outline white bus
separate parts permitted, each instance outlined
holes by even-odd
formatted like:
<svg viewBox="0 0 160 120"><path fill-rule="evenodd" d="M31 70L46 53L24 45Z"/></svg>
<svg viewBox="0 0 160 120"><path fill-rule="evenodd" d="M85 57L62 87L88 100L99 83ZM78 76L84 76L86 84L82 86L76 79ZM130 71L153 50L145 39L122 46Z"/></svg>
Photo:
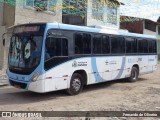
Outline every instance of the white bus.
<svg viewBox="0 0 160 120"><path fill-rule="evenodd" d="M86 85L104 82L114 80L125 78L132 82L137 80L139 75L143 74L150 73L157 69L157 47L156 38L152 36L146 35L137 34L115 30L95 28L80 26L69 25L57 23L35 23L30 24L25 24L12 27L12 35L10 43L7 74L9 82L12 86L36 92L41 93L65 89L69 94L74 95L79 94L82 90L84 85Z"/></svg>

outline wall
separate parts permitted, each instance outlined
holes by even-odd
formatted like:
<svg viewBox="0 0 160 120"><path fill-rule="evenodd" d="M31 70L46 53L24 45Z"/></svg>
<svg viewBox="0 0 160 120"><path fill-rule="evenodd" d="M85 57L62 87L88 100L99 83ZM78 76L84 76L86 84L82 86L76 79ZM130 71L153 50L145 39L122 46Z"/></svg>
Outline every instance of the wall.
<svg viewBox="0 0 160 120"><path fill-rule="evenodd" d="M16 7L15 21L15 25L24 23L39 22L51 22L55 21L62 22L62 11L59 6L63 5L62 4L62 1L60 0L58 0L56 11L56 14L47 12L45 11L37 11L33 8L30 7L20 6L19 5L23 5L25 4L24 1L20 0L16 0L17 4L18 4Z"/></svg>
<svg viewBox="0 0 160 120"><path fill-rule="evenodd" d="M130 32L135 33L143 34L143 30L144 26L143 25L143 21L135 21L133 22L121 22L120 25L121 30L122 29L126 29Z"/></svg>
<svg viewBox="0 0 160 120"><path fill-rule="evenodd" d="M14 25L15 19L15 6L7 4L4 4L4 12L3 10L4 14L3 25L4 26L7 28Z"/></svg>
<svg viewBox="0 0 160 120"><path fill-rule="evenodd" d="M1 70L3 66L3 62L4 52L4 48L2 42L2 36L5 32L5 27L4 26L0 26L0 70Z"/></svg>
<svg viewBox="0 0 160 120"><path fill-rule="evenodd" d="M3 12L0 14L4 17L2 17L3 19L2 23L0 27L0 69L2 69L2 72L4 75L7 64L7 54L8 56L7 49L9 47L6 47L10 44L7 44L8 40L7 41L6 35L4 36L6 40L6 46L4 47L2 43L3 39L2 41L2 36L5 32L6 34L6 29L9 27L14 25L15 17L15 6L7 4L4 4L3 7L3 9L1 8Z"/></svg>
<svg viewBox="0 0 160 120"><path fill-rule="evenodd" d="M157 42L158 54L158 58L160 61L160 35L157 35Z"/></svg>
<svg viewBox="0 0 160 120"><path fill-rule="evenodd" d="M2 25L3 21L3 3L0 2L0 27Z"/></svg>
<svg viewBox="0 0 160 120"><path fill-rule="evenodd" d="M1 25L3 25L3 3L0 2L0 71L2 69L3 63L4 49L2 42L3 40L2 39L2 35L3 35L5 31L5 27Z"/></svg>
<svg viewBox="0 0 160 120"><path fill-rule="evenodd" d="M157 39L157 43L158 51L158 57L160 61L160 25L157 25L156 31L157 29L157 36L156 34Z"/></svg>
<svg viewBox="0 0 160 120"><path fill-rule="evenodd" d="M150 31L151 30L144 29L143 32L143 34L156 36L156 32Z"/></svg>
<svg viewBox="0 0 160 120"><path fill-rule="evenodd" d="M92 13L92 0L88 0L87 15L87 26L93 26L97 25L100 26L104 26L116 28L119 28L119 24L120 20L119 22L120 15L119 12L120 12L118 7L117 9L117 24L112 24L107 21L108 16L107 18L108 15L107 10L108 12L107 8L108 10L107 5L104 5L103 12L104 10L103 16L103 20L98 20L93 18Z"/></svg>

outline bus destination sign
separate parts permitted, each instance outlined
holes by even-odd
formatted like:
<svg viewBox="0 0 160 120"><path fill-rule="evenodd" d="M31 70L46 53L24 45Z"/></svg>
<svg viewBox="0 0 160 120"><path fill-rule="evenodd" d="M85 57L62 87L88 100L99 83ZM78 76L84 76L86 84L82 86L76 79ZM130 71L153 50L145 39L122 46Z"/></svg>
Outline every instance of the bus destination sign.
<svg viewBox="0 0 160 120"><path fill-rule="evenodd" d="M14 33L18 33L29 32L38 32L40 30L40 26L19 26L21 27L16 27L14 31Z"/></svg>

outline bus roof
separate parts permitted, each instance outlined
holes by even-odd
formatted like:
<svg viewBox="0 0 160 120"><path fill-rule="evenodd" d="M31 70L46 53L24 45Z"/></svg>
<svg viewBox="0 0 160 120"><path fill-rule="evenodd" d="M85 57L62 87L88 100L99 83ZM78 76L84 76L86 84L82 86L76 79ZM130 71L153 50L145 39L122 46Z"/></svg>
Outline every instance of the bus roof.
<svg viewBox="0 0 160 120"><path fill-rule="evenodd" d="M57 28L67 30L73 30L85 32L90 32L99 33L103 33L117 35L131 36L133 37L148 38L156 39L156 36L142 34L132 33L122 30L115 30L103 28L97 28L82 26L71 25L58 23L54 22L56 23L47 23L47 25L48 29L55 28Z"/></svg>
<svg viewBox="0 0 160 120"><path fill-rule="evenodd" d="M16 25L17 26L26 25L31 24L29 25L34 24L34 25L37 24L45 24L47 25L47 29L59 29L70 30L77 31L88 32L99 33L103 33L117 35L129 36L133 37L146 38L156 39L156 36L142 34L132 33L122 30L115 30L104 28L106 29L102 28L96 28L84 26L80 26L74 25L64 24L56 22L51 22L53 23L31 23ZM8 29L10 29L16 26L13 26Z"/></svg>

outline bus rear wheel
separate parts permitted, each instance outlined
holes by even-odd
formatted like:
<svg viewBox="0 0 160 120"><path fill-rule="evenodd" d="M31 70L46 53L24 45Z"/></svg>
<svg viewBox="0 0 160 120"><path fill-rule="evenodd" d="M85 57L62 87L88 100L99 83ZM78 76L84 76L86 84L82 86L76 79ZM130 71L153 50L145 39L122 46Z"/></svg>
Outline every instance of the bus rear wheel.
<svg viewBox="0 0 160 120"><path fill-rule="evenodd" d="M67 89L67 93L70 95L76 95L80 93L82 91L84 83L83 85L83 77L79 74L78 73L74 73L72 76L70 83L70 87L71 88Z"/></svg>
<svg viewBox="0 0 160 120"><path fill-rule="evenodd" d="M139 73L137 68L136 67L132 67L131 74L128 80L130 81L128 82L134 82L138 80L138 77Z"/></svg>

